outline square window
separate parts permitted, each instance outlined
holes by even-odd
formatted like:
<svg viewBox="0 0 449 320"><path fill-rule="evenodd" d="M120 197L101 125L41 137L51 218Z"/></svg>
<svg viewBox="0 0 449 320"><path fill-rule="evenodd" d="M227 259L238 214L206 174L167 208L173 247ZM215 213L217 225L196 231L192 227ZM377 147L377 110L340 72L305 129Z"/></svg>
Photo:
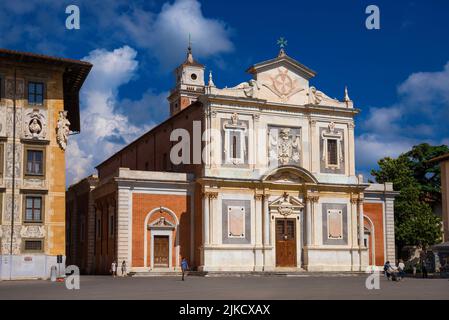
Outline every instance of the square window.
<svg viewBox="0 0 449 320"><path fill-rule="evenodd" d="M43 207L42 202L42 197L40 196L26 196L25 201L25 213L24 222L27 223L41 223L43 222L42 215L42 211Z"/></svg>
<svg viewBox="0 0 449 320"><path fill-rule="evenodd" d="M26 175L41 176L45 175L44 174L43 166L44 152L43 150L33 150L29 149L31 150L26 150Z"/></svg>
<svg viewBox="0 0 449 320"><path fill-rule="evenodd" d="M28 103L31 104L42 105L43 103L43 96L44 84L39 82L29 82L28 85Z"/></svg>

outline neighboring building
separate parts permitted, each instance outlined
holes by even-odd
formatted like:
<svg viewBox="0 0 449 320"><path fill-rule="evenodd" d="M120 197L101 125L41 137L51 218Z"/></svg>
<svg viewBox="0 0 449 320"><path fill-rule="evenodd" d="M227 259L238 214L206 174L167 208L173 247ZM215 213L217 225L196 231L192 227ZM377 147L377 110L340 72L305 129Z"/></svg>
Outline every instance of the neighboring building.
<svg viewBox="0 0 449 320"><path fill-rule="evenodd" d="M441 181L442 203L442 215L444 235L443 241L449 241L449 154L446 154L439 157L432 159L431 161L440 163L441 173Z"/></svg>
<svg viewBox="0 0 449 320"><path fill-rule="evenodd" d="M48 278L52 264L57 266L57 255L65 259L65 150L69 131L80 132L79 109L79 91L92 66L86 62L0 49L0 214L0 279L35 278Z"/></svg>
<svg viewBox="0 0 449 320"><path fill-rule="evenodd" d="M394 192L391 184L379 185L366 184L355 172L354 118L360 111L353 106L346 89L343 101L334 100L308 84L315 72L289 57L282 49L278 57L255 65L248 70L254 79L232 88L217 89L210 74L206 85L204 66L194 60L190 48L186 61L176 69L176 85L169 97L171 117L99 165L97 179L91 177L69 188L67 208L72 221L87 223L72 226L72 234L82 234L85 242L80 250L76 236L71 242L74 261L82 256L89 267L86 273L108 273L112 261L126 262L130 272L178 270L182 257L186 257L194 268L201 271L262 271L285 270L335 271L364 271L368 265L382 265L386 260L395 261L394 238ZM169 140L173 132L178 142L180 136L190 135L191 141L183 140L184 150L177 150L180 144ZM176 155L180 155L193 164L171 162ZM91 190L89 200L84 195ZM202 148L205 160L201 161Z"/></svg>

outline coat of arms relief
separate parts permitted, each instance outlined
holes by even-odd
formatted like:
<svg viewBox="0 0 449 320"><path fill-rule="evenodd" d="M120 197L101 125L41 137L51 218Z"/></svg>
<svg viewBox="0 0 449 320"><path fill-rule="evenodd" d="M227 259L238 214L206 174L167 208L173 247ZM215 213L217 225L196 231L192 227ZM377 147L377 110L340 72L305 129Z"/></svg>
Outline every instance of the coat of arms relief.
<svg viewBox="0 0 449 320"><path fill-rule="evenodd" d="M301 165L301 136L299 128L289 128L269 127L269 158L270 166L282 166L290 164L297 165Z"/></svg>

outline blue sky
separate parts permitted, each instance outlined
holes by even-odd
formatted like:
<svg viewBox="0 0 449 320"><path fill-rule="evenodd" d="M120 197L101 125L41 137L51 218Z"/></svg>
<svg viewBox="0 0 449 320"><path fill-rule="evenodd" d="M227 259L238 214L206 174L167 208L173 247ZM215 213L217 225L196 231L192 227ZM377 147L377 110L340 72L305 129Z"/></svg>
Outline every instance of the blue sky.
<svg viewBox="0 0 449 320"><path fill-rule="evenodd" d="M350 97L362 111L356 122L357 170L365 174L376 165L376 161L383 156L395 156L418 143L449 144L449 128L446 124L449 114L449 2L444 0L422 1L284 1L206 1L188 0L152 1L98 0L82 1L45 0L37 1L5 0L0 3L0 47L36 52L92 61L95 66L82 92L82 134L70 140L68 154L68 183L94 172L93 167L117 150L168 116L168 108L165 99L173 83L172 69L184 59L189 33L193 36L194 56L214 72L214 82L220 87L235 85L250 78L245 71L250 65L274 57L278 51L276 40L282 36L288 39L287 54L319 73L311 84L332 97L342 98L344 86L348 84ZM79 5L81 13L81 30L67 30L65 26L65 7L70 4ZM365 26L365 8L373 3L380 8L381 30L367 30Z"/></svg>

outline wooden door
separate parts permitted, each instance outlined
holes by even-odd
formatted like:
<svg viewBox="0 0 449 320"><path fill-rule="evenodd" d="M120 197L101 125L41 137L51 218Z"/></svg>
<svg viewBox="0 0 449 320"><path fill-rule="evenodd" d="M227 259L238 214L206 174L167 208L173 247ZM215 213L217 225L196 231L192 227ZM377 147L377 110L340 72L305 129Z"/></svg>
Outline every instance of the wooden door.
<svg viewBox="0 0 449 320"><path fill-rule="evenodd" d="M169 237L167 236L155 236L154 239L154 267L164 267L168 268L169 266Z"/></svg>
<svg viewBox="0 0 449 320"><path fill-rule="evenodd" d="M297 267L297 259L296 236L296 219L276 219L276 267Z"/></svg>

